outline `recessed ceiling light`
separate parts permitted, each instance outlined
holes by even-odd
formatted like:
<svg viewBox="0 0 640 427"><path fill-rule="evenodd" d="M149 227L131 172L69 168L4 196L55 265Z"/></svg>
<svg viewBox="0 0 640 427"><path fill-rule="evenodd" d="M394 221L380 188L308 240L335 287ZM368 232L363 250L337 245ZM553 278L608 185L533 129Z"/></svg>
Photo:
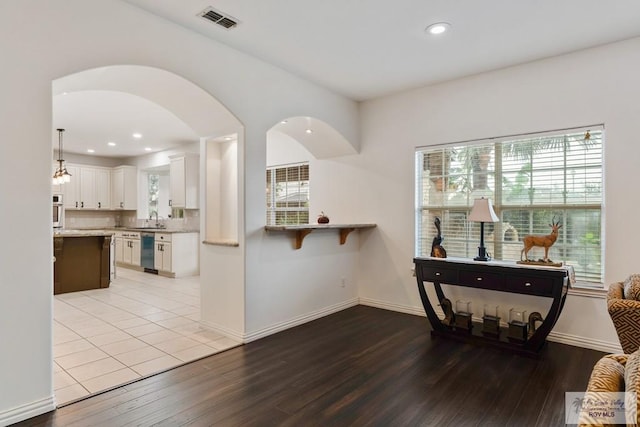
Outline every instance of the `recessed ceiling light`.
<svg viewBox="0 0 640 427"><path fill-rule="evenodd" d="M304 131L308 134L312 134L313 133L312 129L306 129L306 131Z"/></svg>
<svg viewBox="0 0 640 427"><path fill-rule="evenodd" d="M133 132L132 137L136 139L140 139L142 138L142 134L140 133L134 133Z"/></svg>
<svg viewBox="0 0 640 427"><path fill-rule="evenodd" d="M287 120L283 120L282 119L281 124L286 124L289 122Z"/></svg>
<svg viewBox="0 0 640 427"><path fill-rule="evenodd" d="M440 22L429 25L425 30L426 32L432 35L438 35L444 33L449 30L451 26L449 23L443 22Z"/></svg>
<svg viewBox="0 0 640 427"><path fill-rule="evenodd" d="M228 137L223 138L227 141L231 141L232 139L232 138L228 136Z"/></svg>
<svg viewBox="0 0 640 427"><path fill-rule="evenodd" d="M152 148L150 147L145 147L145 151L152 151Z"/></svg>
<svg viewBox="0 0 640 427"><path fill-rule="evenodd" d="M107 145L112 147L116 146L116 143L114 142L108 142Z"/></svg>
<svg viewBox="0 0 640 427"><path fill-rule="evenodd" d="M93 153L96 151L93 149L87 149L87 152L89 153Z"/></svg>

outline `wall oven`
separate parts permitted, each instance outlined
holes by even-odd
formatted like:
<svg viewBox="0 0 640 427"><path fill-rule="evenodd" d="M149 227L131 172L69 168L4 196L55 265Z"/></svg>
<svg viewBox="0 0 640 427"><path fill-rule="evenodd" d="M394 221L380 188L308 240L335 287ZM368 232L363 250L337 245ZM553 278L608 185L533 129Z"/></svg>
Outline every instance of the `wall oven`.
<svg viewBox="0 0 640 427"><path fill-rule="evenodd" d="M64 227L64 211L63 198L62 194L53 194L53 227L57 229Z"/></svg>

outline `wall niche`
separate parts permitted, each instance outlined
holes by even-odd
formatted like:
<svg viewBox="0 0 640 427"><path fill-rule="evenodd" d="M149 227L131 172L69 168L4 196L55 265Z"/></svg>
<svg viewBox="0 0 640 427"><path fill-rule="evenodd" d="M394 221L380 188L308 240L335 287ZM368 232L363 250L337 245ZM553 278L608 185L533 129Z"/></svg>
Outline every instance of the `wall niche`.
<svg viewBox="0 0 640 427"><path fill-rule="evenodd" d="M238 159L238 132L220 137L205 140L205 195L206 193L205 243L210 244L228 246L238 246L238 214L239 210L238 189L239 168Z"/></svg>

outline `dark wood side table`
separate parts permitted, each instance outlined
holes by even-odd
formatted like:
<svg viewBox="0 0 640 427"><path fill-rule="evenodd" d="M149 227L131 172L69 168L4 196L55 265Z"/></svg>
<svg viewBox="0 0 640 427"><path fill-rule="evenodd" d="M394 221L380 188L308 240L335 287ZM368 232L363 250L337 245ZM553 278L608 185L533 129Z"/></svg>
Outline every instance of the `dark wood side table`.
<svg viewBox="0 0 640 427"><path fill-rule="evenodd" d="M549 267L525 266L511 262L494 261L482 262L459 258L414 258L415 270L418 288L425 312L432 327L431 335L449 337L467 342L482 343L529 355L537 355L544 345L548 336L560 315L567 295L569 283L569 270L565 267ZM531 295L554 299L542 323L528 340L520 343L507 341L504 329L496 338L481 335L482 325L476 323L471 333L461 333L442 323L435 311L425 289L425 283L433 285L439 303L445 296L440 284L445 284L512 293Z"/></svg>

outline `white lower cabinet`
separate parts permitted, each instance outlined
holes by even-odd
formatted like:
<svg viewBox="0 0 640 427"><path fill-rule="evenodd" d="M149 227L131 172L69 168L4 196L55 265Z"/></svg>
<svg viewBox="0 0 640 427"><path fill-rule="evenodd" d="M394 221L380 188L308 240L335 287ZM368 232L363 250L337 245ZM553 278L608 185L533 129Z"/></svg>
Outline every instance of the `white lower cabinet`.
<svg viewBox="0 0 640 427"><path fill-rule="evenodd" d="M124 239L123 241L125 248L124 246L123 262L136 266L140 266L140 239Z"/></svg>
<svg viewBox="0 0 640 427"><path fill-rule="evenodd" d="M116 232L116 238L115 236L116 243L115 254L117 263L126 264L138 267L141 265L141 260L140 233L134 232Z"/></svg>
<svg viewBox="0 0 640 427"><path fill-rule="evenodd" d="M199 232L164 232L154 234L154 268L161 275L172 277L182 277L199 275ZM141 267L141 246L140 233L117 231L115 238L115 255L117 263L122 267Z"/></svg>
<svg viewBox="0 0 640 427"><path fill-rule="evenodd" d="M181 277L199 275L199 233L181 232L175 233L155 233L155 239L154 264L156 269L162 274L174 277Z"/></svg>
<svg viewBox="0 0 640 427"><path fill-rule="evenodd" d="M172 245L170 242L155 242L154 261L154 267L156 270L163 271L172 272L172 253L171 249Z"/></svg>

